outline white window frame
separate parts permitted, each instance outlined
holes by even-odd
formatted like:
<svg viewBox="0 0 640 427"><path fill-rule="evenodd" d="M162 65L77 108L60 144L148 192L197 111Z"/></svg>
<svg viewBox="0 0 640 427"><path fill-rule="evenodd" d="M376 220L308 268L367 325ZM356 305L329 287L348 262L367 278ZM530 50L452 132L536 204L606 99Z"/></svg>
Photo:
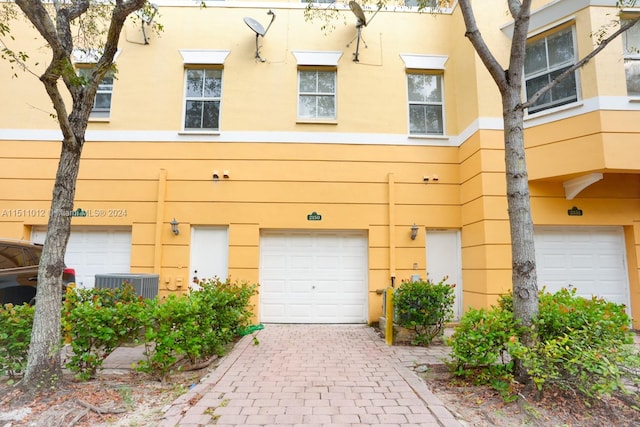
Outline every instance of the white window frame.
<svg viewBox="0 0 640 427"><path fill-rule="evenodd" d="M532 42L527 43L527 47L533 43L544 41L547 64L546 68L541 71L537 71L528 75L524 72L524 82L523 86L524 96L528 101L527 83L531 80L545 76L550 76L554 73L558 73L567 68L574 65L577 61L577 41L575 25L559 29L548 33ZM573 56L572 60L551 66L549 66L549 47L548 40L553 37L561 34L568 31L571 35L573 52ZM552 96L554 90L557 86L549 91L544 95L531 107L527 108L527 114L530 115L546 111L554 108L576 103L581 99L579 74L577 69L574 73L575 89L575 95L571 97L551 101L544 104L537 104L547 96Z"/></svg>
<svg viewBox="0 0 640 427"><path fill-rule="evenodd" d="M623 54L626 80L627 96L635 98L640 98L640 24L636 24L635 26L622 34ZM638 69L635 85L637 89L630 88L629 81L629 74L628 72L630 68L634 68ZM630 32L634 30L635 40L629 40ZM625 25L630 19L623 19L621 21L621 25Z"/></svg>
<svg viewBox="0 0 640 427"><path fill-rule="evenodd" d="M309 68L299 68L298 71L297 91L298 105L297 116L299 121L335 121L337 118L337 69L332 67L328 68L315 67ZM316 73L316 88L318 85L318 73L331 73L334 79L333 84L333 92L321 92L317 91L311 92L303 92L301 89L301 77L303 73ZM321 97L333 97L333 116L318 116L317 100ZM316 113L314 116L302 115L301 102L303 96L316 98Z"/></svg>
<svg viewBox="0 0 640 427"><path fill-rule="evenodd" d="M216 133L220 131L220 127L222 112L222 96L224 75L222 67L192 66L184 68L183 116L182 121L182 128L184 132L189 132L196 133L200 132L211 133ZM218 108L217 127L209 128L202 127L196 128L186 128L187 110L187 105L189 101L204 102L218 102ZM203 71L206 75L206 71L217 71L221 74L219 76L220 82L220 92L219 96L188 96L187 93L188 77L189 71Z"/></svg>
<svg viewBox="0 0 640 427"><path fill-rule="evenodd" d="M113 89L115 80L115 76L112 71L108 71L99 84L96 93L93 106L90 115L90 119L109 119L112 106L113 96ZM88 81L94 69L94 66L81 66L76 69L79 77L83 77ZM109 100L108 107L101 108L96 106L97 99L99 95L108 95ZM107 82L110 78L111 83Z"/></svg>
<svg viewBox="0 0 640 427"><path fill-rule="evenodd" d="M422 71L416 72L412 72L408 70L406 74L407 90L407 99L408 105L407 109L408 127L410 136L442 136L445 134L446 124L445 120L444 89L444 81L443 74L438 72L426 72ZM439 106L441 110L441 119L442 127L441 131L431 131L425 128L425 132L412 132L411 119L411 106ZM440 101L429 100L421 101L409 99L409 80L411 75L421 75L434 77L439 81L440 87Z"/></svg>
<svg viewBox="0 0 640 427"><path fill-rule="evenodd" d="M438 10L438 8L444 7L448 7L448 5L444 6L440 6L441 0L425 0L426 6L422 9L427 10ZM402 5L406 7L414 8L418 9L419 7L419 0L403 0Z"/></svg>

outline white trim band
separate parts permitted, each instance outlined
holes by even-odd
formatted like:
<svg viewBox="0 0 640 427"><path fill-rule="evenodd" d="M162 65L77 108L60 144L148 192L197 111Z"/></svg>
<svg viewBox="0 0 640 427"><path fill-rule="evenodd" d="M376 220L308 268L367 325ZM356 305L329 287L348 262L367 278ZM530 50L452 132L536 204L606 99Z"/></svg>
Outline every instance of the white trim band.
<svg viewBox="0 0 640 427"><path fill-rule="evenodd" d="M292 51L292 53L296 59L298 66L336 66L343 53L339 51Z"/></svg>
<svg viewBox="0 0 640 427"><path fill-rule="evenodd" d="M404 63L407 69L420 69L441 70L445 70L445 64L449 57L445 55L432 55L410 54L399 54Z"/></svg>
<svg viewBox="0 0 640 427"><path fill-rule="evenodd" d="M197 50L181 49L179 51L183 59L183 63L186 65L190 64L213 65L223 65L231 50Z"/></svg>

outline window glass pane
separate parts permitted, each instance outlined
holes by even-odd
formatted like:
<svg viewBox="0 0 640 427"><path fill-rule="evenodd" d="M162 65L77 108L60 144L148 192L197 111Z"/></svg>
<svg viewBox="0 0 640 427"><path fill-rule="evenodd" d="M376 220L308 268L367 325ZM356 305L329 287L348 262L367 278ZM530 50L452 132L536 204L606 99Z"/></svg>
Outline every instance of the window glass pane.
<svg viewBox="0 0 640 427"><path fill-rule="evenodd" d="M331 94L335 93L335 73L331 72L318 72L318 92L323 93L331 93Z"/></svg>
<svg viewBox="0 0 640 427"><path fill-rule="evenodd" d="M425 83L426 101L431 102L442 102L442 95L441 80L440 76L432 75L425 75Z"/></svg>
<svg viewBox="0 0 640 427"><path fill-rule="evenodd" d="M622 36L624 52L625 55L640 55L640 23L635 25L628 30L623 33ZM623 19L622 24L628 23L629 22Z"/></svg>
<svg viewBox="0 0 640 427"><path fill-rule="evenodd" d="M315 93L317 89L316 83L317 79L317 75L316 72L301 71L299 75L300 76L299 83L299 91L306 93Z"/></svg>
<svg viewBox="0 0 640 427"><path fill-rule="evenodd" d="M203 91L203 81L204 75L203 70L193 70L189 69L191 70L187 70L187 78L186 97L202 97Z"/></svg>
<svg viewBox="0 0 640 427"><path fill-rule="evenodd" d="M107 109L107 111L110 107L111 101L111 93L97 93L95 98L94 109Z"/></svg>
<svg viewBox="0 0 640 427"><path fill-rule="evenodd" d="M527 45L526 49L525 64L524 66L526 75L531 75L543 71L547 69L546 48L546 44L544 39Z"/></svg>
<svg viewBox="0 0 640 427"><path fill-rule="evenodd" d="M221 70L206 70L204 89L204 97L221 97Z"/></svg>
<svg viewBox="0 0 640 427"><path fill-rule="evenodd" d="M407 74L408 88L408 95L409 101L423 101L424 99L422 95L422 76L417 74Z"/></svg>
<svg viewBox="0 0 640 427"><path fill-rule="evenodd" d="M204 105L202 128L207 129L218 129L219 113L219 101L207 101L203 103Z"/></svg>
<svg viewBox="0 0 640 427"><path fill-rule="evenodd" d="M410 125L410 134L426 134L427 132L426 105L409 105Z"/></svg>
<svg viewBox="0 0 640 427"><path fill-rule="evenodd" d="M551 91L552 102L555 102L563 100L577 100L575 73L573 73L558 83ZM566 68L561 70L551 73L550 80L554 79L559 75L566 70Z"/></svg>
<svg viewBox="0 0 640 427"><path fill-rule="evenodd" d="M89 68L80 68L76 71L78 71L78 76L82 77L86 80L88 80L91 74L92 70Z"/></svg>
<svg viewBox="0 0 640 427"><path fill-rule="evenodd" d="M425 111L426 115L427 133L432 134L443 134L442 106L436 105L427 105Z"/></svg>
<svg viewBox="0 0 640 427"><path fill-rule="evenodd" d="M301 95L299 103L299 111L300 117L311 118L316 116L316 109L315 96L311 96Z"/></svg>
<svg viewBox="0 0 640 427"><path fill-rule="evenodd" d="M549 79L548 75L544 75L533 79L528 80L526 83L526 89L527 99L530 99L537 91L541 89L549 83ZM551 100L551 96L550 92L546 92L543 96L538 99L533 105L536 106L549 103Z"/></svg>
<svg viewBox="0 0 640 427"><path fill-rule="evenodd" d="M108 74L103 77L103 78L100 84L99 85L99 90L102 90L111 91L113 87L114 77Z"/></svg>
<svg viewBox="0 0 640 427"><path fill-rule="evenodd" d="M323 118L335 118L335 113L334 96L318 96L317 99L318 117Z"/></svg>
<svg viewBox="0 0 640 427"><path fill-rule="evenodd" d="M185 128L190 129L198 129L201 127L202 119L202 112L203 102L199 101L186 101L185 124Z"/></svg>
<svg viewBox="0 0 640 427"><path fill-rule="evenodd" d="M408 83L409 101L414 102L441 102L442 100L441 77L437 75L426 75L408 74Z"/></svg>
<svg viewBox="0 0 640 427"><path fill-rule="evenodd" d="M627 92L629 96L640 96L640 61L636 60L625 60L625 67L627 87Z"/></svg>
<svg viewBox="0 0 640 427"><path fill-rule="evenodd" d="M565 63L573 63L575 59L573 44L572 30L570 29L553 36L548 37L549 66L552 67L561 65Z"/></svg>

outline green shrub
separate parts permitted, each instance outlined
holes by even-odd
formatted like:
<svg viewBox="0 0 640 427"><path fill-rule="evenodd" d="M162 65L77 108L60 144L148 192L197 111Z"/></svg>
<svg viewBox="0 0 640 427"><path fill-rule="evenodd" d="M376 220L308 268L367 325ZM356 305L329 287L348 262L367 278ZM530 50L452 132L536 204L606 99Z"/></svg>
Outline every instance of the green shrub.
<svg viewBox="0 0 640 427"><path fill-rule="evenodd" d="M622 388L622 376L629 372L637 372L640 362L637 352L632 345L633 339L629 328L630 320L623 305L608 302L600 298L585 299L577 296L575 290L563 289L554 294L541 291L539 297L539 315L534 321L534 333L538 343L532 348L527 348L518 340L520 335L512 316L512 295L506 295L500 298L498 305L488 310L471 310L464 315L450 342L452 346L452 370L457 376L470 377L474 374L488 385L495 373L511 373L512 367L509 361L515 358L520 360L540 392L554 387L575 392L589 398L600 397Z"/></svg>
<svg viewBox="0 0 640 427"><path fill-rule="evenodd" d="M256 286L243 283L221 282L218 278L200 282L200 290L179 296L171 295L163 301L155 300L151 302L145 315L145 359L139 362L138 369L151 374L161 380L166 380L176 367L176 362L186 359L189 364L195 364L223 352L224 346L236 337L239 329L247 325L251 315L249 308L249 300L255 292Z"/></svg>
<svg viewBox="0 0 640 427"><path fill-rule="evenodd" d="M23 372L26 367L27 361L27 357L31 334L34 315L34 307L25 304L16 306L12 304L7 304L0 307L0 374L6 375L13 379L17 375Z"/></svg>
<svg viewBox="0 0 640 427"><path fill-rule="evenodd" d="M563 289L554 294L545 293L540 295L540 313L535 322L537 345L530 350L518 342L513 343L512 354L521 360L540 391L550 386L581 393L589 397L597 397L608 394L622 387L623 371L630 367L638 367L636 352L632 345L633 338L629 328L630 320L623 305L609 302L601 298L593 297L589 299L578 297L575 290Z"/></svg>
<svg viewBox="0 0 640 427"><path fill-rule="evenodd" d="M442 334L445 324L453 318L454 286L445 283L446 277L437 285L429 281L403 282L399 288L394 292L393 301L395 320L400 326L413 331L415 334L412 344L417 345L429 345L434 338Z"/></svg>
<svg viewBox="0 0 640 427"><path fill-rule="evenodd" d="M449 340L452 350L452 360L450 367L454 374L468 379L472 378L479 383L486 383L489 378L495 375L506 375L512 371L511 360L508 350L508 343L516 339L518 332L511 312L502 309L498 307L492 307L488 309L470 309L461 319L459 325Z"/></svg>
<svg viewBox="0 0 640 427"><path fill-rule="evenodd" d="M145 303L143 299L135 294L132 286L126 284L119 289L87 289L69 288L63 305L62 320L63 333L70 342L73 353L66 363L67 367L81 379L87 379L94 378L105 358L124 342L134 340L138 337L142 326L140 318L144 310Z"/></svg>

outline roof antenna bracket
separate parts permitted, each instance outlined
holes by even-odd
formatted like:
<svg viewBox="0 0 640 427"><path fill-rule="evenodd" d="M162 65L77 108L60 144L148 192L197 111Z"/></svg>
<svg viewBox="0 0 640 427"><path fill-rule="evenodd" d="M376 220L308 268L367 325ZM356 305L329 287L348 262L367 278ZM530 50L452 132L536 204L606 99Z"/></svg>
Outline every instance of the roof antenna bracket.
<svg viewBox="0 0 640 427"><path fill-rule="evenodd" d="M264 38L269 29L276 17L275 13L271 9L266 13L272 16L271 20L266 29L257 21L250 17L242 18L249 28L256 33L256 49L255 58L261 62L265 62L267 60L260 56L259 49L259 37L261 36Z"/></svg>

